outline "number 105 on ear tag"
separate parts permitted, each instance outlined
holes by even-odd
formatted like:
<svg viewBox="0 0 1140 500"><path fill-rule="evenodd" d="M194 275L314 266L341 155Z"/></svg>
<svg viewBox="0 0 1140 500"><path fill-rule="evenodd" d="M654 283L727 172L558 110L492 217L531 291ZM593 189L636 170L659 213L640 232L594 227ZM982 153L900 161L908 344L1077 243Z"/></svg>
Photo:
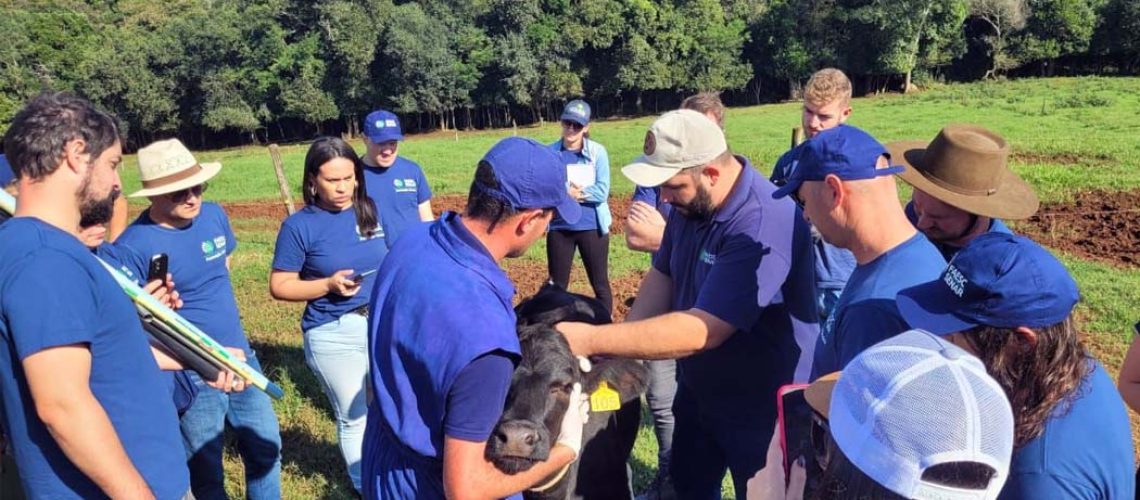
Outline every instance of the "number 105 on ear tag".
<svg viewBox="0 0 1140 500"><path fill-rule="evenodd" d="M612 411L620 409L621 403L619 393L614 389L609 386L607 382L602 381L594 392L590 396L590 412L601 412Z"/></svg>

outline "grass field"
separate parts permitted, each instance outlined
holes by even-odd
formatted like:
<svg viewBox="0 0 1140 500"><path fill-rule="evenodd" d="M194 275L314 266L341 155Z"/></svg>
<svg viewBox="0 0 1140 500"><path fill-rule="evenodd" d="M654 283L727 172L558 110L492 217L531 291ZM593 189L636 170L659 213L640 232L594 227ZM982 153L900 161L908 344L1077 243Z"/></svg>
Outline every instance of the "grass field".
<svg viewBox="0 0 1140 500"><path fill-rule="evenodd" d="M894 95L856 99L851 123L869 131L884 142L906 139L931 139L946 122L978 123L1002 133L1013 145L1015 170L1033 185L1045 203L1065 201L1081 190L1134 191L1140 186L1140 78L1082 78L993 82L941 87L906 96ZM350 492L336 446L331 411L313 376L304 365L299 327L301 304L281 304L268 297L267 278L278 221L271 218L235 218L234 223L241 245L235 255L234 282L245 325L270 376L284 388L287 396L276 404L284 441L284 486L287 498L349 498ZM1061 256L1081 285L1084 298L1080 310L1091 348L1115 374L1127 346L1129 326L1140 317L1140 269L1065 255ZM497 139L514 133L552 142L558 134L556 123L538 127L480 132L439 133L410 137L401 147L402 154L421 163L437 195L464 194L476 161ZM732 149L749 157L765 173L788 145L791 128L799 123L798 103L729 109L726 132ZM265 147L198 153L199 161L221 161L225 165L206 196L214 201L232 202L276 199L276 183ZM633 189L618 169L639 154L645 131L653 116L600 122L592 124L592 137L608 147L613 168L613 196L622 198ZM629 278L647 267L647 256L626 250L620 237L611 240L611 280ZM651 479L656 461L651 428L643 427L632 461L639 488ZM289 181L296 191L306 144L282 146ZM229 454L226 467L231 494L241 496L240 464ZM522 261L508 265L542 265L546 252L540 243ZM128 193L138 188L134 157L123 168ZM734 496L726 483L725 496ZM575 290L587 290L580 281Z"/></svg>

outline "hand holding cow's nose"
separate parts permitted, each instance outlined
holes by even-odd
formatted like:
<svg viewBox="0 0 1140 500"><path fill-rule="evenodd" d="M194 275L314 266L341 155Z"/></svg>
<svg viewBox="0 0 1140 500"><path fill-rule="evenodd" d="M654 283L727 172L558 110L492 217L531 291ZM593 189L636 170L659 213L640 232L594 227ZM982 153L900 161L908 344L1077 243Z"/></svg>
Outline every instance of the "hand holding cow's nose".
<svg viewBox="0 0 1140 500"><path fill-rule="evenodd" d="M566 339L573 354L580 356L588 356L596 354L590 350L589 342L590 334L594 326L587 323L575 322L560 322L555 325L555 329L561 333Z"/></svg>
<svg viewBox="0 0 1140 500"><path fill-rule="evenodd" d="M581 383L574 383L570 396L570 404L562 420L560 433L556 443L566 446L574 452L576 459L580 454L583 428L588 419L589 407L589 396L582 393Z"/></svg>
<svg viewBox="0 0 1140 500"><path fill-rule="evenodd" d="M360 289L360 284L348 278L353 273L353 269L339 270L327 279L327 284L329 292L346 297L350 297L356 294Z"/></svg>

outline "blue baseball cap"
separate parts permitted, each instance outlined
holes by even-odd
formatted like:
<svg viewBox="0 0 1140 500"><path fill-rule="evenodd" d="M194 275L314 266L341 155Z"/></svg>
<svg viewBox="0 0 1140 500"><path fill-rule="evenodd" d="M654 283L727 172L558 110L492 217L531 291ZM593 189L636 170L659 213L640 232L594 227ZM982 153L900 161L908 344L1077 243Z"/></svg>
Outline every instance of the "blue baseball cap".
<svg viewBox="0 0 1140 500"><path fill-rule="evenodd" d="M822 181L829 175L833 174L844 180L863 180L902 172L905 167L895 165L885 168L876 168L878 158L883 155L890 156L885 147L869 134L855 127L847 125L841 125L821 132L797 147L796 159L791 163L787 184L775 191L772 196L778 199L797 191L804 181Z"/></svg>
<svg viewBox="0 0 1140 500"><path fill-rule="evenodd" d="M0 154L0 189L8 185L15 177L10 165L4 154Z"/></svg>
<svg viewBox="0 0 1140 500"><path fill-rule="evenodd" d="M1057 324L1069 316L1079 298L1077 285L1064 266L1044 248L1028 238L1006 233L990 232L980 236L955 255L939 279L900 291L895 302L903 318L913 327L923 329L939 335L947 335L980 326L1007 328L1025 327L1038 328Z"/></svg>
<svg viewBox="0 0 1140 500"><path fill-rule="evenodd" d="M564 108L561 115L560 120L569 120L584 126L589 124L591 113L591 108L585 101L578 99L569 102Z"/></svg>
<svg viewBox="0 0 1140 500"><path fill-rule="evenodd" d="M364 121L364 135L370 139L375 144L392 141L400 141L404 139L399 119L396 114L386 110L381 109L372 112L368 114Z"/></svg>
<svg viewBox="0 0 1140 500"><path fill-rule="evenodd" d="M581 212L580 205L567 192L567 172L560 156L549 147L531 139L516 137L509 137L499 141L486 153L482 160L490 164L499 183L497 189L479 185L480 189L510 204L514 209L554 208L562 219L571 224L579 219Z"/></svg>

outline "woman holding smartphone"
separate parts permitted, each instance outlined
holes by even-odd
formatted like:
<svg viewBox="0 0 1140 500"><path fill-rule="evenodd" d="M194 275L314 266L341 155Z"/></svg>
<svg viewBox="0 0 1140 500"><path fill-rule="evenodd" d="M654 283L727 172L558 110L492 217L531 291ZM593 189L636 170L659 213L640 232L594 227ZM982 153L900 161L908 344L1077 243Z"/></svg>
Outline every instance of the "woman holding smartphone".
<svg viewBox="0 0 1140 500"><path fill-rule="evenodd" d="M549 146L561 156L566 167L570 194L581 206L581 218L571 225L556 215L550 225L547 241L548 270L551 281L564 289L568 287L575 249L580 252L589 281L596 297L612 315L613 309L611 288L608 278L609 227L613 219L607 202L610 188L610 168L607 149L589 138L590 106L582 100L573 100L566 105L561 116L561 138Z"/></svg>
<svg viewBox="0 0 1140 500"><path fill-rule="evenodd" d="M306 362L320 381L335 413L340 446L354 487L360 492L361 451L367 412L365 392L368 371L367 324L369 297L377 269L387 253L380 217L373 200L367 194L363 173L363 163L349 144L339 138L323 137L314 141L306 155L302 188L305 206L283 222L277 238L270 280L270 292L278 300L308 302L301 320Z"/></svg>

